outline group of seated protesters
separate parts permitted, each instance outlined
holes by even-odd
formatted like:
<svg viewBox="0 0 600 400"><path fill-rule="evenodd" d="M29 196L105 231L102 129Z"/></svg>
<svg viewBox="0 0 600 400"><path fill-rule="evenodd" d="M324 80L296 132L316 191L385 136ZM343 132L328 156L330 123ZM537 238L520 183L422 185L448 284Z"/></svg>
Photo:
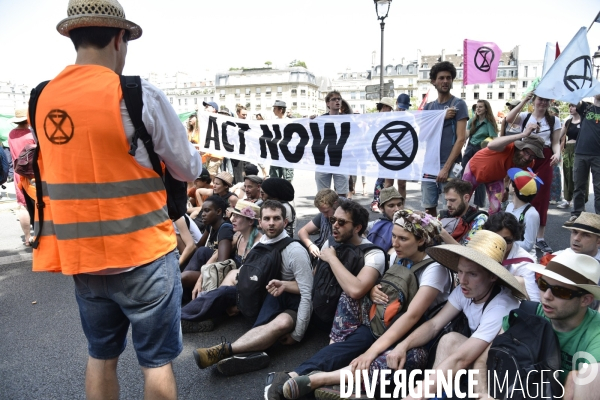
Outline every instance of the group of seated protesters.
<svg viewBox="0 0 600 400"><path fill-rule="evenodd" d="M190 258L182 272L184 295L181 317L183 334L210 331L220 318L241 314L254 321L253 328L236 340L194 350L193 354L199 369L215 365L218 371L227 376L263 369L271 362L266 351L277 342L288 345L300 342L309 328L329 331L330 343L292 371L268 373L265 390L265 399L297 399L314 392L316 399L342 398L339 385L343 370L366 370L372 378L377 370L434 369L444 374L462 369L479 369L477 390L481 398L487 398L486 360L492 341L511 327L509 315L524 299L536 302L536 314L549 321L561 347L560 381L564 387L564 399L594 398L594 385L577 386L574 354L583 351L600 360L600 317L596 311L600 297L600 215L585 213L563 226L570 231L570 248L537 259L529 233L538 231L539 218L530 204L543 182L529 170L521 169L531 157L524 149L539 146L533 140L516 142L505 166L512 202L506 210L489 214L469 205L474 185L467 180L452 180L443 187L447 207L437 218L420 211L404 209L404 197L392 186L381 191L379 203L383 216L369 223L369 211L354 200L342 198L329 188L318 191L313 203L319 213L294 235L294 187L284 179L245 175L245 187L232 205L229 191L231 179L223 172L216 175L213 189L194 183L203 234L192 238L197 248L191 257L182 244L182 254ZM231 260L234 265L211 289L205 291L202 268ZM194 227L194 206L177 226L185 245L184 227ZM448 332L447 326L463 318L466 330ZM403 282L390 292L390 282Z"/></svg>

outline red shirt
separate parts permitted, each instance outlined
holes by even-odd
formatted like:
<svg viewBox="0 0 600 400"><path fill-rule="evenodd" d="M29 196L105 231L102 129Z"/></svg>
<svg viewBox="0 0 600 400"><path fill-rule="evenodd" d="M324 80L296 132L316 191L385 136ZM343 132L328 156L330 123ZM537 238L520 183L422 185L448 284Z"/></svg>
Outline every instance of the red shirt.
<svg viewBox="0 0 600 400"><path fill-rule="evenodd" d="M503 180L507 173L508 169L515 167L513 160L515 149L514 143L511 143L506 146L504 150L499 152L485 148L479 151L473 156L469 162L470 171L479 183L488 183ZM533 168L533 160L529 166Z"/></svg>

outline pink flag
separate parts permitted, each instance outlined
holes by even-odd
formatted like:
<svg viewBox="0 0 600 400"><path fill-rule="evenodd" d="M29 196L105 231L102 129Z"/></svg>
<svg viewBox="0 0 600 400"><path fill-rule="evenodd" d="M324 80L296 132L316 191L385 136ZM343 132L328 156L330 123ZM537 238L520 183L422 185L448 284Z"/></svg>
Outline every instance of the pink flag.
<svg viewBox="0 0 600 400"><path fill-rule="evenodd" d="M463 81L465 85L469 84L484 83L493 83L496 79L497 71L502 52L500 48L495 43L489 42L481 42L465 39L464 42L464 70Z"/></svg>

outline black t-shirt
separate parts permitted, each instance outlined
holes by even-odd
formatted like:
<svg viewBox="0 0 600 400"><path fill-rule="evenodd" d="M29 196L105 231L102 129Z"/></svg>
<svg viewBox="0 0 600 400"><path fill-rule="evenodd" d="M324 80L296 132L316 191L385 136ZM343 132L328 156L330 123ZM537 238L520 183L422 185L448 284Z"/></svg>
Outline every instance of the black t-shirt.
<svg viewBox="0 0 600 400"><path fill-rule="evenodd" d="M575 124L569 120L568 121L568 125L566 134L568 142L570 140L577 140L580 131L581 125L581 121Z"/></svg>
<svg viewBox="0 0 600 400"><path fill-rule="evenodd" d="M597 107L590 103L586 102L582 102L577 106L577 111L581 117L581 128L577 140L575 150L575 154L588 155L592 155L597 156L600 152L600 107Z"/></svg>
<svg viewBox="0 0 600 400"><path fill-rule="evenodd" d="M218 250L218 243L222 240L226 239L231 240L233 239L233 231L231 223L224 222L217 230L213 230L211 226L209 229L209 236L205 246L214 250Z"/></svg>

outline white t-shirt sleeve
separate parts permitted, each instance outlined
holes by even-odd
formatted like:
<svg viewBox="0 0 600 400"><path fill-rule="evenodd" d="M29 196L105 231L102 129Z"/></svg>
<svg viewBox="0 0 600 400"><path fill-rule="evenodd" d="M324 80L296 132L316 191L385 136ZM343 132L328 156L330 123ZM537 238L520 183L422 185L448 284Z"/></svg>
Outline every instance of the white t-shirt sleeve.
<svg viewBox="0 0 600 400"><path fill-rule="evenodd" d="M449 278L449 274L447 269L436 262L430 265L424 269L422 274L419 279L419 286L428 286L438 290L438 291L442 292L446 291L450 281Z"/></svg>
<svg viewBox="0 0 600 400"><path fill-rule="evenodd" d="M459 287L458 285L451 293L449 297L448 298L448 302L458 310L462 311L466 303L465 301L466 299L462 294L460 285Z"/></svg>
<svg viewBox="0 0 600 400"><path fill-rule="evenodd" d="M525 229L524 236L524 240L516 242L526 251L530 252L534 247L536 240L538 231L540 224L540 217L538 212L533 206L529 208L524 217Z"/></svg>
<svg viewBox="0 0 600 400"><path fill-rule="evenodd" d="M540 291L535 280L535 272L534 272L525 266L530 263L525 262L521 263L510 265L509 272L514 276L522 277L524 280L526 291L531 301L540 301Z"/></svg>
<svg viewBox="0 0 600 400"><path fill-rule="evenodd" d="M377 249L368 251L365 255L365 261L364 265L374 268L379 272L380 276L384 275L385 269L385 255L382 250Z"/></svg>
<svg viewBox="0 0 600 400"><path fill-rule="evenodd" d="M492 306L488 305L480 319L479 325L471 337L477 338L485 341L489 343L497 336L501 328L503 318L507 315L510 310L507 310L500 305Z"/></svg>

